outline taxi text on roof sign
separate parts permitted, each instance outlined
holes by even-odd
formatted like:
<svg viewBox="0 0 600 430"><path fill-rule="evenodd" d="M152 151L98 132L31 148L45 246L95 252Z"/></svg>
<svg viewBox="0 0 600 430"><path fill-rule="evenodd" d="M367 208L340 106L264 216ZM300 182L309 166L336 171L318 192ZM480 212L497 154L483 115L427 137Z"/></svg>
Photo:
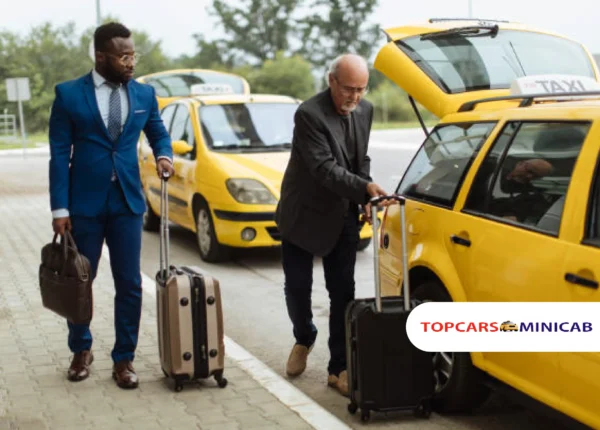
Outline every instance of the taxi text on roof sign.
<svg viewBox="0 0 600 430"><path fill-rule="evenodd" d="M533 75L518 78L511 83L511 94L517 95L538 94L552 94L571 93L600 91L600 83L593 79L585 76L551 74L553 75Z"/></svg>
<svg viewBox="0 0 600 430"><path fill-rule="evenodd" d="M191 86L191 94L196 95L221 94L233 94L233 89L231 85L225 84L215 84L205 83L203 84L195 84Z"/></svg>

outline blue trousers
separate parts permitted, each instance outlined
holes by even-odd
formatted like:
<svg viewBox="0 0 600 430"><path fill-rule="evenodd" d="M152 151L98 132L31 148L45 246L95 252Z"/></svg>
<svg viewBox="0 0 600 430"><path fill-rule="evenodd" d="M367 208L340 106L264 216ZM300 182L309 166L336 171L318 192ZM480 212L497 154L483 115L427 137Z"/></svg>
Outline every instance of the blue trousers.
<svg viewBox="0 0 600 430"><path fill-rule="evenodd" d="M104 241L109 249L110 263L116 292L114 300L114 320L116 340L111 355L114 363L124 360L133 361L137 344L141 314L142 292L140 262L142 227L142 215L132 214L118 181L114 181L112 185L104 210L100 215L93 217L71 216L72 234L79 251L89 259L92 267L92 279L95 279ZM88 324L73 324L68 322L69 333L68 346L73 353L91 349L92 345L92 335Z"/></svg>

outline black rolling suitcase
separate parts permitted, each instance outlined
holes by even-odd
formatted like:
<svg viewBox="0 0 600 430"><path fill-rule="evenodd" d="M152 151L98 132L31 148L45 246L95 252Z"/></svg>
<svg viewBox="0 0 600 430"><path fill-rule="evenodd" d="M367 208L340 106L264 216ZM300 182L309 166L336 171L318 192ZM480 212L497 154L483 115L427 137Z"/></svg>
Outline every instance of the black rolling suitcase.
<svg viewBox="0 0 600 430"><path fill-rule="evenodd" d="M431 412L431 401L434 391L434 379L432 354L418 349L410 342L406 330L406 325L409 313L419 303L409 298L409 281L407 275L407 266L405 211L405 199L399 196L393 196L400 204L400 208L403 250L403 297L389 297L381 298L378 255L379 239L376 226L377 214L377 203L386 198L372 198L373 244L376 298L358 299L350 303L346 310L346 335L348 378L350 403L347 408L353 415L359 408L361 412L361 420L365 422L369 420L371 411L382 412L406 410L413 410L416 416L428 418Z"/></svg>

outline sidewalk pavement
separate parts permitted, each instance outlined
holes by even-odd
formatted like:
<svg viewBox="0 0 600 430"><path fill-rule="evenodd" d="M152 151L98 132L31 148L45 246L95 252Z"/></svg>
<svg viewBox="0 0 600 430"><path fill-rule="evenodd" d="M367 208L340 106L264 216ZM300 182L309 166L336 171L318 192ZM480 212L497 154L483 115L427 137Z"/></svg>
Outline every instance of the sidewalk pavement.
<svg viewBox="0 0 600 430"><path fill-rule="evenodd" d="M112 381L110 351L114 342L113 315L114 289L108 260L101 259L94 287L94 316L91 326L95 359L88 380L74 383L65 379L71 356L67 346L67 327L64 320L42 306L37 276L42 246L52 240L47 192L47 160L30 163L27 171L18 163L3 163L0 174L0 305L0 430L12 429L142 429L146 430L161 429L309 429L314 428L297 413L279 400L230 357L226 358L225 376L230 383L223 390L211 379L195 384L186 384L182 392L176 393L163 375L159 364L156 323L156 302L150 295L144 294L139 343L134 364L141 382L137 390L122 390Z"/></svg>

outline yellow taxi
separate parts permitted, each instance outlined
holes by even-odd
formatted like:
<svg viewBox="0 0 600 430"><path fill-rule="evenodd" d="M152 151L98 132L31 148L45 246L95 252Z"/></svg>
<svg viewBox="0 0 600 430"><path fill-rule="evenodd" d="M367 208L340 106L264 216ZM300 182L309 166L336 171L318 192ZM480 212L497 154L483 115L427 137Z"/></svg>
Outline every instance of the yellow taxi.
<svg viewBox="0 0 600 430"><path fill-rule="evenodd" d="M510 321L504 321L500 326L500 331L505 331L503 332L510 331L518 331L518 328L516 324Z"/></svg>
<svg viewBox="0 0 600 430"><path fill-rule="evenodd" d="M209 84L219 84L217 88L223 88L220 84L226 84L229 89L235 94L250 94L250 86L246 79L238 75L226 72L209 69L174 69L154 73L138 77L137 81L152 86L155 90L160 109L178 98L192 95L192 89L194 85Z"/></svg>
<svg viewBox="0 0 600 430"><path fill-rule="evenodd" d="M388 41L378 52L374 66L441 120L427 135L395 190L406 198L407 247L412 298L435 301L600 302L600 89L597 66L587 49L579 43L560 36L508 22L444 19L387 30ZM434 354L436 389L435 408L441 412L472 410L484 401L491 385L514 389L589 426L600 429L598 397L600 390L600 353L439 353ZM403 276L399 205L387 207L381 225L379 256L383 295L399 295Z"/></svg>
<svg viewBox="0 0 600 430"><path fill-rule="evenodd" d="M289 96L258 94L236 94L227 81L226 83L194 84L189 90L194 95L179 97L167 104L161 111L161 116L173 142L175 176L168 183L170 221L196 233L200 257L206 262L218 262L230 258L232 248L268 247L281 245L281 240L274 218L284 172L290 156L295 113L300 101ZM145 230L158 231L160 223L160 182L155 173L156 163L146 139L142 134L139 147L140 172L148 209L145 214L143 224ZM361 231L359 250L365 249L369 245L372 234L371 227L365 224Z"/></svg>

